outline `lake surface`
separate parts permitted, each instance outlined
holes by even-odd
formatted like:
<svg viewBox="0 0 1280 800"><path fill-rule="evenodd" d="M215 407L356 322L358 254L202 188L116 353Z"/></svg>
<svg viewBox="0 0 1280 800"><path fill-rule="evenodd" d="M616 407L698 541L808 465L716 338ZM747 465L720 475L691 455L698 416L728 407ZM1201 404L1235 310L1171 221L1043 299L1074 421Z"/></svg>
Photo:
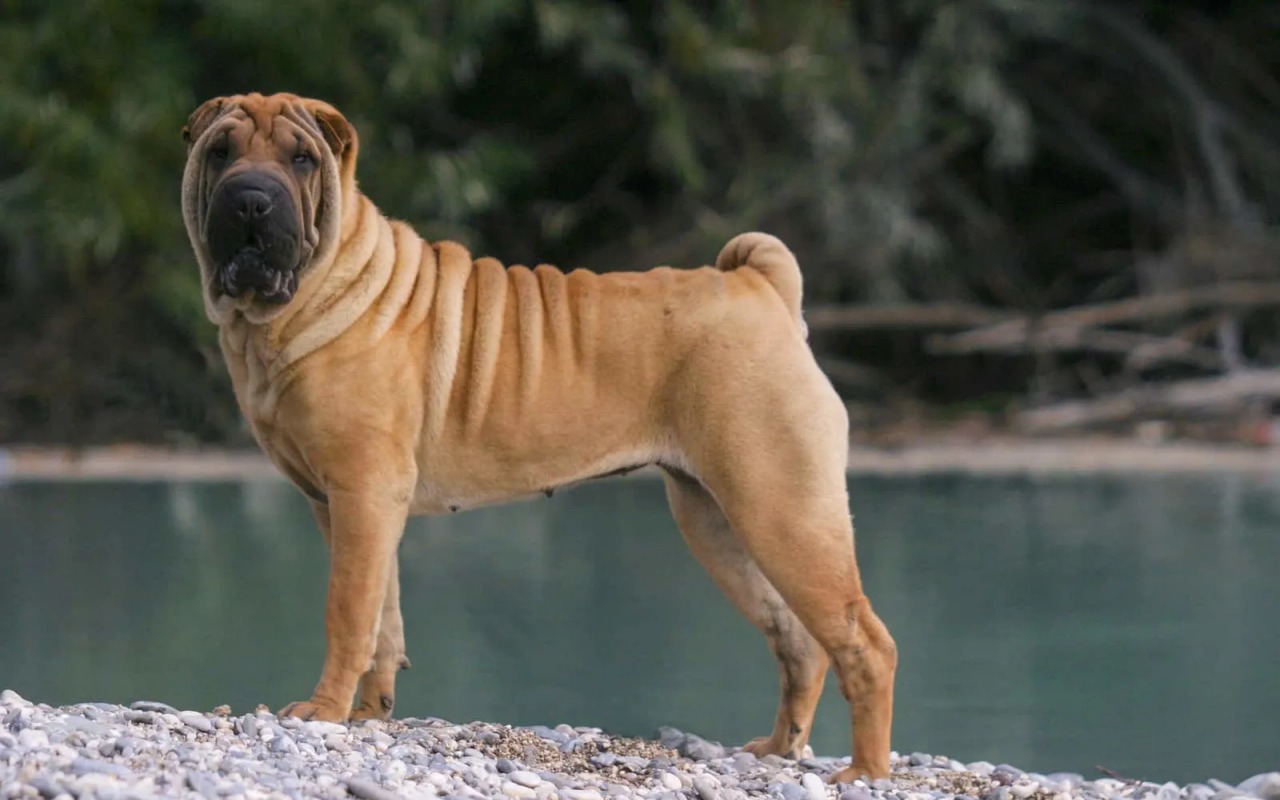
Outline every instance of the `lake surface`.
<svg viewBox="0 0 1280 800"><path fill-rule="evenodd" d="M893 747L1098 778L1095 765L1151 780L1231 780L1280 767L1280 485L1261 476L1233 475L1147 477L850 477L865 585L901 648ZM596 483L542 500L411 522L401 551L403 596L411 670L400 674L397 714L467 721L594 725L622 734L650 735L664 723L732 744L769 732L776 701L776 671L762 637L733 611L685 549L666 509L660 481L642 478ZM0 685L47 704L150 699L204 711L226 702L238 713L307 697L322 665L326 556L304 500L283 482L252 483L31 483L0 486ZM847 710L831 677L812 740L819 754L848 755Z"/></svg>

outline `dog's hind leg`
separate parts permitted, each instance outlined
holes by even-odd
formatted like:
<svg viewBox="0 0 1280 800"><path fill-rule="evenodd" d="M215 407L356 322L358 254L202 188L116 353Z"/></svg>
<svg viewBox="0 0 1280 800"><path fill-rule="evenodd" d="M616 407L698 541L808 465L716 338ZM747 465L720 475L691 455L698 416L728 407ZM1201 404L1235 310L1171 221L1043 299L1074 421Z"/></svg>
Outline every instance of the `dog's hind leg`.
<svg viewBox="0 0 1280 800"><path fill-rule="evenodd" d="M728 460L736 471L708 477L708 485L723 505L730 525L772 586L826 652L850 707L853 736L853 764L832 776L834 781L847 782L862 776L877 778L888 776L894 679L897 663L896 645L862 590L855 554L843 469L826 464L821 452L829 447L819 442L783 441L771 451L767 460L738 454Z"/></svg>
<svg viewBox="0 0 1280 800"><path fill-rule="evenodd" d="M792 330L775 330L753 316L747 323L728 318L720 341L707 342L690 360L689 376L716 375L716 380L687 380L677 384L673 402L682 410L675 429L688 464L723 511L730 528L771 586L828 655L850 709L853 746L852 765L833 776L838 782L864 775L875 779L888 776L897 650L891 635L873 611L862 586L857 562L847 488L848 418L842 402ZM751 358L725 358L735 348L751 353Z"/></svg>
<svg viewBox="0 0 1280 800"><path fill-rule="evenodd" d="M691 551L738 610L765 635L778 664L781 693L772 735L753 740L743 748L759 756L773 754L798 759L810 736L812 724L828 667L828 656L764 576L753 559L730 529L723 513L713 497L692 477L668 472L665 476L667 495L677 524Z"/></svg>

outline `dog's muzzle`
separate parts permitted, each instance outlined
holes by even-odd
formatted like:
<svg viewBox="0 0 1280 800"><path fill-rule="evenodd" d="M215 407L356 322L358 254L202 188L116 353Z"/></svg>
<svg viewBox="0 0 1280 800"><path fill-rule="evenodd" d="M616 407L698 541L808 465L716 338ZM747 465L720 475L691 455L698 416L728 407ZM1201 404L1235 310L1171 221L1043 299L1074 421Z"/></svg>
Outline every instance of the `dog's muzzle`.
<svg viewBox="0 0 1280 800"><path fill-rule="evenodd" d="M215 191L210 200L207 233L209 249L217 270L214 278L215 290L234 299L252 290L258 299L271 304L283 304L291 300L297 288L301 234L297 211L290 192L277 177L259 172L245 172L227 179Z"/></svg>

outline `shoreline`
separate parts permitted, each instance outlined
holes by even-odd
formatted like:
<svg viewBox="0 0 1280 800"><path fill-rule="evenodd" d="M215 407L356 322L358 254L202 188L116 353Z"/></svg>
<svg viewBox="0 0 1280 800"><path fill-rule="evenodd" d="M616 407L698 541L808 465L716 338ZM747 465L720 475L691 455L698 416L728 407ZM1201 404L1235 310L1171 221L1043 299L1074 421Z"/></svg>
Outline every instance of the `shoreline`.
<svg viewBox="0 0 1280 800"><path fill-rule="evenodd" d="M1032 474L1036 475L1123 474L1138 472L1161 474L1228 472L1267 476L1280 474L1280 448L1184 441L1149 442L1112 438L1028 439L1000 435L973 439L925 439L899 446L851 445L848 470L851 475L892 475L915 476L952 473L979 475ZM285 480L264 455L254 450L170 448L139 445L96 446L84 448L0 445L0 483L50 481L232 481ZM659 473L650 466L632 473L630 477L653 477Z"/></svg>
<svg viewBox="0 0 1280 800"><path fill-rule="evenodd" d="M618 737L594 727L517 727L485 722L458 724L432 718L340 724L278 717L263 707L236 716L226 705L211 712L182 711L160 702L139 701L127 706L89 702L55 708L26 700L11 690L0 691L0 798L228 797L237 800L359 797L365 800L507 798L511 800L601 800L632 797L659 800L1067 800L1280 800L1280 772L1259 773L1235 785L1209 778L1203 783L1154 782L1111 775L1089 780L1077 773L1033 773L1007 764L969 763L923 753L892 754L890 778L830 784L831 775L849 764L849 757L762 758L671 728L661 728L652 739Z"/></svg>

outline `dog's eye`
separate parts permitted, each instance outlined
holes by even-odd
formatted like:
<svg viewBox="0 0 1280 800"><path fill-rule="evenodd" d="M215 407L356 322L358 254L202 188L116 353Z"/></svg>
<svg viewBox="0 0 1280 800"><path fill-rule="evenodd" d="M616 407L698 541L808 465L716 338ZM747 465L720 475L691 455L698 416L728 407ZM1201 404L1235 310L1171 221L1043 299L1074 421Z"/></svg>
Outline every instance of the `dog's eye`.
<svg viewBox="0 0 1280 800"><path fill-rule="evenodd" d="M311 167L316 165L316 161L313 155L309 152L303 151L293 156L292 162L295 166L304 167Z"/></svg>
<svg viewBox="0 0 1280 800"><path fill-rule="evenodd" d="M229 150L228 146L225 142L211 146L209 152L210 160L217 164L225 162L229 156Z"/></svg>

